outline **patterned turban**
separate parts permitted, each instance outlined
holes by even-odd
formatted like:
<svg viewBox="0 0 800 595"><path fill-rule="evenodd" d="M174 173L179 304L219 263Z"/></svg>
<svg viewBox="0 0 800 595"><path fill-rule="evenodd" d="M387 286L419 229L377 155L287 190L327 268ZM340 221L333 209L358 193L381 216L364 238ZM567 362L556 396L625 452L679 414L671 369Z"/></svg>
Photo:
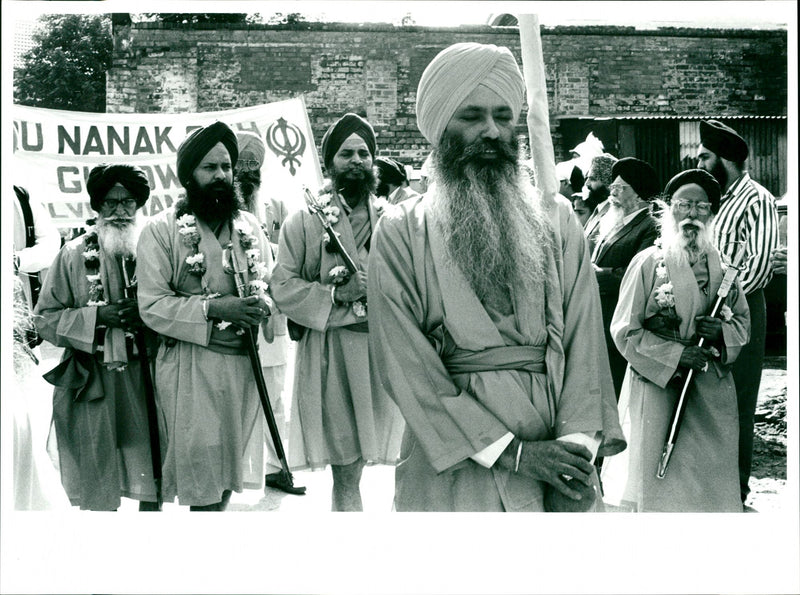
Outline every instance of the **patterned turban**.
<svg viewBox="0 0 800 595"><path fill-rule="evenodd" d="M393 159L386 157L379 157L375 159L375 165L379 172L380 181L396 185L400 185L407 181L407 176L404 167L400 163Z"/></svg>
<svg viewBox="0 0 800 595"><path fill-rule="evenodd" d="M94 211L99 212L106 196L112 187L118 183L127 189L137 201L137 208L141 208L149 197L150 191L148 180L143 170L135 166L123 164L112 165L102 164L92 168L85 186L90 197L90 205Z"/></svg>
<svg viewBox="0 0 800 595"><path fill-rule="evenodd" d="M657 175L653 167L647 162L631 157L627 157L615 162L611 170L611 179L614 180L619 176L628 184L629 184L641 199L647 201L651 199L659 193L659 188L657 180Z"/></svg>
<svg viewBox="0 0 800 595"><path fill-rule="evenodd" d="M455 44L443 50L432 60L423 73L418 86L416 112L418 129L433 146L437 146L450 119L466 97L480 85L487 87L507 101L512 110L514 121L519 117L523 104L525 87L522 75L514 57L508 48L470 42Z"/></svg>
<svg viewBox="0 0 800 595"><path fill-rule="evenodd" d="M182 142L177 151L177 165L179 182L185 187L192 176L194 170L213 147L220 142L227 148L231 161L231 166L235 167L238 157L238 146L236 136L232 129L222 122L217 121L206 127L195 130Z"/></svg>
<svg viewBox="0 0 800 595"><path fill-rule="evenodd" d="M353 113L347 113L328 129L323 138L321 146L324 164L327 169L331 168L333 158L343 143L354 133L361 137L364 140L371 155L374 160L376 149L376 139L374 131L371 125L364 119Z"/></svg>
<svg viewBox="0 0 800 595"><path fill-rule="evenodd" d="M700 121L700 135L702 145L721 158L738 163L745 161L748 155L748 145L741 136L729 127L715 120Z"/></svg>
<svg viewBox="0 0 800 595"><path fill-rule="evenodd" d="M586 178L592 178L599 181L605 186L609 186L613 180L611 173L613 165L617 162L616 158L608 153L604 153L593 158Z"/></svg>
<svg viewBox="0 0 800 595"><path fill-rule="evenodd" d="M247 169L260 169L263 165L265 157L265 144L259 135L248 131L238 131L236 134L239 152L238 161L241 166L243 161L254 161L258 164L256 168L250 167Z"/></svg>
<svg viewBox="0 0 800 595"><path fill-rule="evenodd" d="M668 183L665 189L665 193L671 198L679 188L686 185L693 184L699 185L705 192L711 205L711 209L714 214L718 212L720 205L721 189L716 179L709 173L701 169L691 169L680 173L673 177Z"/></svg>

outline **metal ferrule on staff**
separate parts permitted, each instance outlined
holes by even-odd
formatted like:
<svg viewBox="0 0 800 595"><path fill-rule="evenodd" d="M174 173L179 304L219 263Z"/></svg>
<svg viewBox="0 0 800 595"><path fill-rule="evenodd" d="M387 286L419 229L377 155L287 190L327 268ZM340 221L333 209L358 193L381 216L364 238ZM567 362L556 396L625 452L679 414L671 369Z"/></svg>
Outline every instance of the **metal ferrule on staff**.
<svg viewBox="0 0 800 595"><path fill-rule="evenodd" d="M688 392L695 373L695 369L690 369L687 374L669 424L669 431L663 448L656 475L660 479L664 478L672 455L688 401ZM717 316L734 282L740 271L740 265L746 250L740 250L737 254L732 265L726 271L717 293L717 297L708 316L713 317ZM697 347L702 347L706 342L702 336L697 343Z"/></svg>
<svg viewBox="0 0 800 595"><path fill-rule="evenodd" d="M244 329L244 340L250 361L260 400L274 447L282 468L281 472L283 481L287 487L284 491L295 494L305 494L306 487L294 486L293 477L289 469L279 430L271 404L259 357L256 331L257 327L249 326ZM244 269L240 269L238 260L233 246L231 242L223 252L223 268L226 273L233 274L237 290L238 296L243 299L247 297Z"/></svg>

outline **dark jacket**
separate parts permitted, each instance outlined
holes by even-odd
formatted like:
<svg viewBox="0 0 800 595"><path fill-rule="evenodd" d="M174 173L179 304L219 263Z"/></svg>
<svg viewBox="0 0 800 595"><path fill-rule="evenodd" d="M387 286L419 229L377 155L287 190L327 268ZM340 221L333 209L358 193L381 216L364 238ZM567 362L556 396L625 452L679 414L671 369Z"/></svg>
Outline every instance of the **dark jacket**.
<svg viewBox="0 0 800 595"><path fill-rule="evenodd" d="M637 253L653 244L658 235L657 223L648 210L643 210L626 225L611 234L596 246L592 255L592 261L600 270L595 269L600 293L604 329L608 353L615 390L618 399L627 364L626 360L619 353L610 335L609 329L617 303L621 280L630 262Z"/></svg>

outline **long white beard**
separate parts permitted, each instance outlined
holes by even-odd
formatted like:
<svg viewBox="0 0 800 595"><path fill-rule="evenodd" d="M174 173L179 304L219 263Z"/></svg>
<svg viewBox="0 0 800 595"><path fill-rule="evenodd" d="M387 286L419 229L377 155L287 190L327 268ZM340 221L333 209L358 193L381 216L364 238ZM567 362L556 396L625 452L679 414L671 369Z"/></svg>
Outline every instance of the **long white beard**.
<svg viewBox="0 0 800 595"><path fill-rule="evenodd" d="M513 166L495 174L490 184L472 167L466 166L464 173L457 181L440 176L434 178L435 188L432 194L431 214L437 227L441 231L449 260L461 270L479 299L501 311L506 311L510 303L510 286L527 293L543 287L546 279L548 253L553 243L552 229L542 207L538 192L531 185L526 174Z"/></svg>
<svg viewBox="0 0 800 595"><path fill-rule="evenodd" d="M123 256L135 256L139 236L141 229L140 222L138 216L130 223L122 227L117 227L111 224L100 215L97 220L97 230L99 243L104 253L112 257Z"/></svg>
<svg viewBox="0 0 800 595"><path fill-rule="evenodd" d="M682 262L693 264L709 249L714 246L714 231L711 218L704 225L699 219L686 219L680 222L676 221L670 208L664 208L659 221L662 250L675 256ZM697 231L685 228L687 224L693 224L698 227Z"/></svg>
<svg viewBox="0 0 800 595"><path fill-rule="evenodd" d="M609 203L608 209L599 222L599 240L605 239L605 237L619 226L621 226L625 215L624 211L622 207L613 203Z"/></svg>

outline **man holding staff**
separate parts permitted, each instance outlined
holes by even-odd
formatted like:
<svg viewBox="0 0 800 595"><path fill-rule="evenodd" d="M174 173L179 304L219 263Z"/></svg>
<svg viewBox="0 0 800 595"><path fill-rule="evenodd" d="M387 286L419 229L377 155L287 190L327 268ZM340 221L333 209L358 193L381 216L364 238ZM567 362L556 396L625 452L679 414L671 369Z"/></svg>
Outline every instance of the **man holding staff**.
<svg viewBox="0 0 800 595"><path fill-rule="evenodd" d="M269 245L254 215L241 210L233 184L233 172L239 152L235 133L225 123L218 122L193 132L179 147L177 155L178 175L187 195L172 208L153 218L143 230L138 248L139 264L139 306L143 321L163 337L155 363L156 388L163 407L168 439L163 471L164 501L175 500L197 511L224 511L232 491L263 488L264 475L262 414L257 387L244 342L243 329L266 323L270 308L266 282L272 262ZM224 269L223 258L232 252L244 269L248 297L239 297L234 276Z"/></svg>

